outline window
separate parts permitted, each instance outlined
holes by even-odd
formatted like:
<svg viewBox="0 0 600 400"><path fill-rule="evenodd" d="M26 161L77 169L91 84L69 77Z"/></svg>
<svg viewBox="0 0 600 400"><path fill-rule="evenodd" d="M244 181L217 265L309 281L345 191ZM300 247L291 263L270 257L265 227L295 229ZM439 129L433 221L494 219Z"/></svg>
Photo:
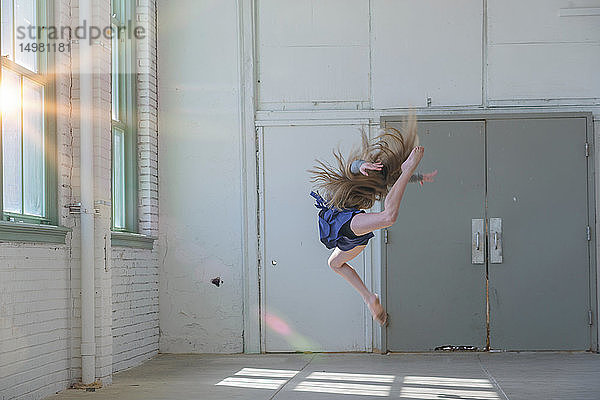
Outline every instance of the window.
<svg viewBox="0 0 600 400"><path fill-rule="evenodd" d="M48 51L33 51L41 43L47 43L44 31L38 31L37 26L43 26L48 19L45 1L39 0L0 0L0 16L1 20L0 39L0 124L1 128L0 145L1 173L0 178L2 182L0 215L2 220L50 224L56 222L56 187L54 136L54 113L51 107L54 90L53 81L48 76L49 64L52 60Z"/></svg>
<svg viewBox="0 0 600 400"><path fill-rule="evenodd" d="M135 124L135 96L136 84L134 43L127 31L129 21L133 20L135 0L112 0L112 118L112 220L113 230L118 231L137 232L137 142Z"/></svg>

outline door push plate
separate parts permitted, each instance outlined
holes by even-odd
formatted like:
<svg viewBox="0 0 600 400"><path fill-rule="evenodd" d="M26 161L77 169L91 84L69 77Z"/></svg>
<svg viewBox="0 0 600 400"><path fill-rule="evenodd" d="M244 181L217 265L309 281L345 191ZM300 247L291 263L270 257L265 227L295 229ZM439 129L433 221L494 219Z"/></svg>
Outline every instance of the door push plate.
<svg viewBox="0 0 600 400"><path fill-rule="evenodd" d="M503 262L502 239L502 218L490 218L490 233L488 238L489 242L489 249L490 263L498 264Z"/></svg>
<svg viewBox="0 0 600 400"><path fill-rule="evenodd" d="M485 251L484 228L484 219L472 219L472 264L484 264Z"/></svg>

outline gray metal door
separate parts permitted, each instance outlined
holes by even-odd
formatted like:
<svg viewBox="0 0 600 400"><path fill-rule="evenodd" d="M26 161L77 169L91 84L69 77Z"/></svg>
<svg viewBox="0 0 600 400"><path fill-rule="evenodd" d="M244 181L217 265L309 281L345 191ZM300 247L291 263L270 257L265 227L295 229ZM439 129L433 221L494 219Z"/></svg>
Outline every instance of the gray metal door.
<svg viewBox="0 0 600 400"><path fill-rule="evenodd" d="M519 350L584 350L590 347L591 341L588 314L590 304L588 243L586 233L588 217L587 197L587 161L585 153L586 131L586 118L533 119L490 120L487 125L488 217L501 219L501 233L496 234L493 225L490 231L490 257L498 245L502 253L501 263L488 260L490 291L490 345L492 349Z"/></svg>
<svg viewBox="0 0 600 400"><path fill-rule="evenodd" d="M419 133L426 150L422 170L440 169L436 184L407 189L398 221L389 231L387 254L387 306L391 318L388 330L388 349L401 351L430 350L445 344L508 350L586 350L592 345L590 321L591 289L588 237L588 190L585 118L512 118L494 117L485 122L468 121L420 122ZM489 312L486 333L486 306ZM480 251L475 252L477 237Z"/></svg>
<svg viewBox="0 0 600 400"><path fill-rule="evenodd" d="M481 121L419 122L420 139L426 150L420 169L425 172L435 169L439 170L436 184L414 185L407 187L402 203L397 223L388 230L386 281L386 300L390 321L387 331L388 349L395 351L411 351L432 350L441 345L472 345L483 349L486 338L486 318L485 265L471 264L471 237L472 219L483 219L485 208L485 123Z"/></svg>

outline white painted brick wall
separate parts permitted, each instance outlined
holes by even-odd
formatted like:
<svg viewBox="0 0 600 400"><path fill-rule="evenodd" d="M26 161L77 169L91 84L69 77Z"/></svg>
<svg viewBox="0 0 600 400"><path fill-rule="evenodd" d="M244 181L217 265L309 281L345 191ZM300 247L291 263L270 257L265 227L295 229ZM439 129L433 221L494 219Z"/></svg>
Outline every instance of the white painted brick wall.
<svg viewBox="0 0 600 400"><path fill-rule="evenodd" d="M115 247L112 251L112 299L113 373L137 365L158 353L159 327L158 309L159 305L158 288L159 283L158 252L144 249L131 249ZM137 0L135 22L136 26L144 27L146 38L136 41L137 119L139 188L138 193L138 216L139 232L154 237L158 235L158 125L158 113L156 47L156 9L155 2L150 0Z"/></svg>
<svg viewBox="0 0 600 400"><path fill-rule="evenodd" d="M80 201L79 169L79 124L78 44L73 44L72 53L56 53L56 67L58 211L59 225L73 229L67 236L65 245L0 243L0 400L17 399L42 399L79 381L81 376L80 343L81 339L80 242L79 216L70 214L65 206ZM113 371L137 365L158 352L158 257L156 251L118 248L110 249L111 208L105 205L97 205L101 213L95 220L97 229L95 254L96 376L106 384L111 384ZM138 65L149 67L144 71L138 70L138 79L145 83L138 96L145 102L139 114L140 136L140 230L152 236L158 229L157 196L157 112L155 44L155 6L153 0L140 0L137 19L150 26L146 29L152 33L143 50L138 48ZM94 46L94 104L95 200L111 201L111 111L110 41ZM54 26L78 26L78 2L74 0L56 0ZM94 0L92 24L106 27L110 22L110 0Z"/></svg>
<svg viewBox="0 0 600 400"><path fill-rule="evenodd" d="M158 353L159 330L158 307L158 283L159 275L157 253L151 250L122 248L114 247L112 251L112 304L113 368L114 372L134 366L152 357Z"/></svg>
<svg viewBox="0 0 600 400"><path fill-rule="evenodd" d="M237 3L228 1L160 0L158 11L159 22L160 150L160 241L161 256L160 321L161 329L160 346L161 352L184 353L235 353L243 351L243 302L241 231L243 227L241 219L241 191L239 98L238 19ZM210 280L220 276L225 283L217 288Z"/></svg>
<svg viewBox="0 0 600 400"><path fill-rule="evenodd" d="M145 39L137 41L136 54L136 67L138 91L136 99L137 103L138 135L138 168L140 176L138 194L139 211L138 215L139 223L139 232L154 237L158 236L158 93L156 31L156 3L152 0L137 0L136 25L145 28L146 35Z"/></svg>
<svg viewBox="0 0 600 400"><path fill-rule="evenodd" d="M69 370L70 292L68 249L65 245L54 246L48 245L1 243L0 248L0 399L10 399L25 395L29 398L39 398L54 393L45 385L52 384L61 389L69 385Z"/></svg>

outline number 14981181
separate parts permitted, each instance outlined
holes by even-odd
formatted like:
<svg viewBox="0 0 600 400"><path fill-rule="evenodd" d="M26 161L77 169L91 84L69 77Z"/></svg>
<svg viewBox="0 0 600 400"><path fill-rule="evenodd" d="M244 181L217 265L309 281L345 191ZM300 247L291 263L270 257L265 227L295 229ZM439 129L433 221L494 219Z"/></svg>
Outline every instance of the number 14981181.
<svg viewBox="0 0 600 400"><path fill-rule="evenodd" d="M71 43L33 43L20 43L19 46L21 52L71 52Z"/></svg>

